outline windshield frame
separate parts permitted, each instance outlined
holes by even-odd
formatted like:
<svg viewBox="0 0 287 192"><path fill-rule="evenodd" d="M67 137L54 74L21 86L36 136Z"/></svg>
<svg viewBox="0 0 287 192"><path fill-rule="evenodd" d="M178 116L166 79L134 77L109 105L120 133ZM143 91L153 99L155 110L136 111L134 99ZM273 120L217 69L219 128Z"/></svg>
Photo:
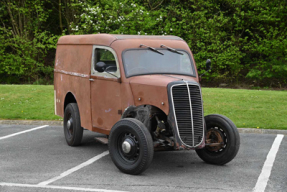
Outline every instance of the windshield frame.
<svg viewBox="0 0 287 192"><path fill-rule="evenodd" d="M159 74L159 75L163 74L176 75L180 75L193 77L197 77L196 75L195 64L193 59L190 53L184 49L176 49L177 51L181 51L185 52L188 56L191 62L192 67L193 75L178 73L172 72L174 73L169 73L165 72L161 73L157 72L153 73L144 73L131 75L127 76L126 71L125 59L124 55L127 51L136 50L147 50L152 51L147 48L133 48L129 49L124 49L126 50L122 51L121 57L122 55L122 62L124 70L125 76L127 78L133 77L133 76L150 75L155 75ZM160 51L163 50L167 50L169 52L171 52L173 54L179 54L174 52L168 50L168 49L162 48L157 48L155 49Z"/></svg>

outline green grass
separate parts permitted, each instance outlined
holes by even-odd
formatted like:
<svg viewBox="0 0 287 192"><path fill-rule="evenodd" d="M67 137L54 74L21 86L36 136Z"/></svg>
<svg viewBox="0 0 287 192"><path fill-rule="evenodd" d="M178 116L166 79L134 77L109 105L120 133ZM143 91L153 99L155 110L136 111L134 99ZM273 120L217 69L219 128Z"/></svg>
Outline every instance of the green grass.
<svg viewBox="0 0 287 192"><path fill-rule="evenodd" d="M54 115L54 94L52 85L0 85L0 119L21 119L26 120L24 119L35 120L57 120L61 119L61 117Z"/></svg>
<svg viewBox="0 0 287 192"><path fill-rule="evenodd" d="M254 90L234 89L205 88L202 89L203 95L205 114L206 115L215 113L224 115L228 117L235 123L237 127L246 128L257 128L280 129L287 129L287 92L285 91Z"/></svg>
<svg viewBox="0 0 287 192"><path fill-rule="evenodd" d="M202 88L204 89L202 90L204 103L205 115L216 113L224 115L230 118L238 127L257 128L280 129L287 129L287 91L250 90L236 89ZM54 114L54 105L53 86L49 85L0 85L0 119L14 119L47 120L57 120L62 119Z"/></svg>

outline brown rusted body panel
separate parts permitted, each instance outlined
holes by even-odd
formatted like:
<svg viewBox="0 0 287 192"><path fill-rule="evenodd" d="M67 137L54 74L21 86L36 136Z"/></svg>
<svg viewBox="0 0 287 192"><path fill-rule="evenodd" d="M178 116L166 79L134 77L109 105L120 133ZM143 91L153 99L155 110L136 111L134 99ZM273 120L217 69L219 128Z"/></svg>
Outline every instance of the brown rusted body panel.
<svg viewBox="0 0 287 192"><path fill-rule="evenodd" d="M175 39L165 39L161 36L131 36L134 38L128 39L120 39L113 42L110 46L114 49L117 54L120 66L122 86L122 90L126 90L122 94L122 106L123 110L132 105L138 106L139 105L153 105L159 108L167 114L168 114L169 110L169 106L167 96L167 86L166 86L169 82L177 80L177 79L171 77L160 75L154 75L136 76L128 78L125 77L122 55L123 52L128 49L134 49L139 48L139 44L144 44L155 48L159 48L163 44L170 47L177 49L182 49L186 51L191 55L192 54L186 42L179 38ZM171 76L188 80L192 80L197 82L199 81L196 67L195 65L196 77L185 76L175 75L171 75ZM127 84L131 84L132 90L131 91ZM192 57L194 65L196 63ZM142 94L146 94L143 98ZM144 99L139 101L139 98ZM133 101L133 104L130 103ZM161 103L164 102L164 105ZM133 98L129 97L133 96Z"/></svg>
<svg viewBox="0 0 287 192"><path fill-rule="evenodd" d="M104 34L99 34L95 35L74 35L64 36L60 37L57 44L60 45L100 45L109 46L112 42L116 40L116 37L112 36L114 35Z"/></svg>
<svg viewBox="0 0 287 192"><path fill-rule="evenodd" d="M91 121L90 94L90 83L89 79L90 73L90 67L92 51L92 45L81 45L77 46L71 45L58 45L57 50L55 63L54 78L54 82L56 93L56 107L57 115L64 117L64 103L67 93L72 93L78 103L80 113L81 121L82 126L86 128L91 130Z"/></svg>
<svg viewBox="0 0 287 192"><path fill-rule="evenodd" d="M153 75L149 76L142 76L147 81L141 81L144 79L139 79L135 78L135 79L130 81L131 87L133 93L135 106L144 105L151 105L155 106L159 108L167 114L168 114L169 110L168 100L167 89L166 85L167 86L166 82L159 83L155 83L158 85L153 85L152 80L151 81Z"/></svg>
<svg viewBox="0 0 287 192"><path fill-rule="evenodd" d="M121 110L121 96L120 92L121 88L121 84L113 79L109 79L109 80L103 78L101 79L98 78L91 82L91 96L92 124L94 128L102 129L104 133L109 133L109 132L111 128L121 117L121 113L119 113L119 110ZM94 79L95 77L93 76L90 78Z"/></svg>
<svg viewBox="0 0 287 192"><path fill-rule="evenodd" d="M122 82L121 85L121 98L122 108L122 112L124 112L124 110L130 106L134 106L135 105L134 100L133 94L131 88L130 84L127 80L126 82Z"/></svg>
<svg viewBox="0 0 287 192"><path fill-rule="evenodd" d="M144 105L152 105L157 107L163 111L167 116L169 112L168 94L167 87L168 83L182 79L191 81L195 81L196 79L192 77L176 75L144 75L142 76L137 76L131 77L128 79L130 83L134 99L135 106Z"/></svg>
<svg viewBox="0 0 287 192"><path fill-rule="evenodd" d="M56 94L56 115L64 117L64 105L66 94L70 92L74 95L79 107L82 127L94 131L106 134L108 135L112 127L121 117L126 108L130 106L152 105L162 110L168 116L170 107L169 108L167 85L168 83L182 79L189 81L194 81L198 82L198 75L195 67L195 77L169 74L165 75L145 75L126 78L122 61L122 54L125 50L138 48L141 43L156 48L160 48L161 44L177 49L181 49L187 51L191 56L192 54L186 42L179 38L174 36L162 37L164 36L138 36L134 35L130 36L120 35L98 34L95 35L88 35L66 36L61 37L58 42L55 64L54 83ZM93 45L97 45L106 46L112 48L116 53L120 70L120 79L95 76L91 76L91 70Z"/></svg>

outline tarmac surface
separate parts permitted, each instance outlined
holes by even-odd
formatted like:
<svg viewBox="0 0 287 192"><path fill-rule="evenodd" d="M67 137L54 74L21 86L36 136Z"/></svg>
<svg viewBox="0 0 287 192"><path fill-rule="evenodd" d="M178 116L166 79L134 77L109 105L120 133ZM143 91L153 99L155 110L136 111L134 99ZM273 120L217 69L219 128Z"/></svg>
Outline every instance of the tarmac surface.
<svg viewBox="0 0 287 192"><path fill-rule="evenodd" d="M237 192L258 191L256 187L266 185L262 191L271 192L287 192L287 137L280 134L264 134L240 133L241 143L239 152L233 161L223 166L211 165L203 162L194 151L181 151L155 152L151 166L142 174L137 176L123 174L116 168L108 154L108 146L98 142L93 138L100 135L85 129L81 147L71 147L66 144L62 126L50 125L51 126L30 125L0 124L0 191L21 191L46 191L50 192L61 191L104 191L108 192L123 191L137 191L141 192L152 191L158 192L163 191L176 191L181 192L185 191L210 192L233 191Z"/></svg>

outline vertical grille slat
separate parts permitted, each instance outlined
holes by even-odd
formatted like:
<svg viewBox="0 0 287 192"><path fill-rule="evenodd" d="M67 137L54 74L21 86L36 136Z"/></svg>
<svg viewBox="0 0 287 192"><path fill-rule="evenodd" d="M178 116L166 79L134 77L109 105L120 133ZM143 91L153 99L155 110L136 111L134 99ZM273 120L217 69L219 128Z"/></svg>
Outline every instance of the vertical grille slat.
<svg viewBox="0 0 287 192"><path fill-rule="evenodd" d="M188 84L181 84L177 85L173 85L171 89L174 111L176 117L177 125L179 136L184 143L189 146L194 147L198 146L202 142L203 134L203 114L201 94L200 89L198 85Z"/></svg>

